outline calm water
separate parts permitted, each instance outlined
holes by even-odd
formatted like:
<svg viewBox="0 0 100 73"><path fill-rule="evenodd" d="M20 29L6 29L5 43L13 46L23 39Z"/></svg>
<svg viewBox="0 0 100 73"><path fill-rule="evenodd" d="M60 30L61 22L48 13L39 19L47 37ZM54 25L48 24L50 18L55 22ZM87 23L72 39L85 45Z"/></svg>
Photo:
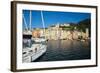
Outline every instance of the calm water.
<svg viewBox="0 0 100 73"><path fill-rule="evenodd" d="M49 40L47 43L47 47L48 45L46 53L36 60L35 62L44 61L54 61L69 60L77 60L86 59L90 59L91 57L90 42L89 41L85 41L87 42L72 40L74 41L68 40Z"/></svg>

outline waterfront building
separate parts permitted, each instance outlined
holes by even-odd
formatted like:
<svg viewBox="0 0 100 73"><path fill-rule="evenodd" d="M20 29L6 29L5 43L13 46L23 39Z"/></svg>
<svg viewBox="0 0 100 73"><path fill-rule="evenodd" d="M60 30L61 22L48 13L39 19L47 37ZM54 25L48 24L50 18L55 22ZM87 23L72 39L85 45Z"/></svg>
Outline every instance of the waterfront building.
<svg viewBox="0 0 100 73"><path fill-rule="evenodd" d="M32 31L32 37L36 38L39 37L40 37L40 30L38 29L36 29Z"/></svg>
<svg viewBox="0 0 100 73"><path fill-rule="evenodd" d="M41 28L39 28L32 31L32 36L35 37L43 37L41 36L45 35L45 38L49 40L56 40L60 39L71 40L78 40L79 38L82 39L88 39L89 37L89 29L86 28L86 32L83 32L76 29L78 28L74 27L74 30L70 30L69 26L70 28L70 24L62 24L60 25L59 23L54 26L51 26L46 29L45 28L45 33L44 30ZM68 29L63 29L64 25L66 27L68 27Z"/></svg>

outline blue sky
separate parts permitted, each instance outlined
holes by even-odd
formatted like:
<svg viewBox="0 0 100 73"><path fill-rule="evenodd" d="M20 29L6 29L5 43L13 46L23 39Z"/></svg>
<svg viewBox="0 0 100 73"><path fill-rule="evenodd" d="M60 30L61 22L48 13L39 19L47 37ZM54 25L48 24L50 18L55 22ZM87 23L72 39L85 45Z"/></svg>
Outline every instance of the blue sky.
<svg viewBox="0 0 100 73"><path fill-rule="evenodd" d="M63 12L49 11L43 11L42 10L45 24L45 27L50 27L48 26L54 25L58 23L62 24L67 23L78 23L80 21L91 17L91 14L90 13L86 13L72 12ZM32 10L31 12L32 14L32 28L43 28L41 16L41 11ZM27 24L29 27L29 18L30 10L23 10L23 14L25 18ZM25 27L25 24L23 20L23 27Z"/></svg>

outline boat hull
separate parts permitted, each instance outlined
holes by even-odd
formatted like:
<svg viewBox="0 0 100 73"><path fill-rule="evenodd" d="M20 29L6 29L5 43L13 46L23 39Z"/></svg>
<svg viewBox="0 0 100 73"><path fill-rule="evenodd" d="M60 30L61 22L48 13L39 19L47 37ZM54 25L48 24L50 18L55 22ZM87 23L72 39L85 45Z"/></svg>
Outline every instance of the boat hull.
<svg viewBox="0 0 100 73"><path fill-rule="evenodd" d="M40 57L46 52L47 46L45 45L41 45L37 47L32 47L34 48L30 47L32 48L28 48L24 50L23 49L23 53L25 53L23 56L23 60L22 58L23 63L29 63L34 61ZM37 48L37 51L34 49ZM34 45L34 44L33 43L33 45Z"/></svg>

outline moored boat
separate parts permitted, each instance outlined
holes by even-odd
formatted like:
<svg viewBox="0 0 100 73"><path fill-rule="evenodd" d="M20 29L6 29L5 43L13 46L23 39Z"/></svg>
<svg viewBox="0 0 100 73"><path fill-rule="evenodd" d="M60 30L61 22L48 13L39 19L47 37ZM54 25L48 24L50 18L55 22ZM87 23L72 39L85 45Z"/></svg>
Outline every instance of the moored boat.
<svg viewBox="0 0 100 73"><path fill-rule="evenodd" d="M32 36L31 22L31 10L30 12L30 22L29 26L30 24L30 29L28 29L28 27L25 28L25 30L23 30L23 43L22 56L22 62L25 63L29 63L34 61L40 57L45 53L47 48L46 41L45 37L40 38L42 37L37 37L37 35L34 39ZM45 32L44 21L42 11L41 11L42 25L43 23L44 30ZM27 26L26 22L24 16L23 17L25 25L26 26Z"/></svg>
<svg viewBox="0 0 100 73"><path fill-rule="evenodd" d="M23 49L23 61L22 59L23 63L29 63L36 60L37 59L43 55L46 51L47 46L44 44L32 44L32 46L31 47L27 47Z"/></svg>

